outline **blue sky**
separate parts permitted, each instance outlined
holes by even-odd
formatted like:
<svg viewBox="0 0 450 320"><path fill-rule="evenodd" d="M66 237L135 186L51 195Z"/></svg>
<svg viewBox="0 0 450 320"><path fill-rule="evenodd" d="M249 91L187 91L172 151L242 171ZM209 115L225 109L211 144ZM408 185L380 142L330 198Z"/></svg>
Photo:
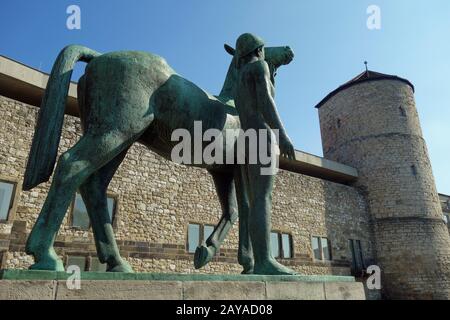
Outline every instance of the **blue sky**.
<svg viewBox="0 0 450 320"><path fill-rule="evenodd" d="M364 70L363 60L367 60L371 70L397 75L408 79L416 86L416 100L424 134L428 147L439 192L450 194L449 146L450 96L450 0L341 0L337 1L263 0L163 0L156 1L132 0L124 1L116 0L56 1L2 0L0 7L0 53L42 70L48 73L59 50L69 43L82 44L101 52L130 49L148 51L164 56L176 71L213 94L219 94L230 59L223 49L224 42L234 45L236 37L243 32L253 32L264 38L269 46L290 45L297 55L290 65L278 71L276 101L283 121L297 149L322 156L320 133L317 111L314 107L326 94ZM366 27L367 7L374 4L381 8L381 30L370 30ZM81 8L81 30L66 29L67 7L74 4ZM78 79L83 67L79 65L74 75L74 80Z"/></svg>

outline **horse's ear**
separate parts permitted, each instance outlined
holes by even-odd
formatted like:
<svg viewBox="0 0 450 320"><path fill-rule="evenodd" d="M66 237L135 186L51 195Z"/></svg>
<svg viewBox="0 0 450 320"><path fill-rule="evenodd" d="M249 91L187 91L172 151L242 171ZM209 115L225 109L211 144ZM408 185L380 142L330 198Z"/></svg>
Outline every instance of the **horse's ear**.
<svg viewBox="0 0 450 320"><path fill-rule="evenodd" d="M224 44L224 49L225 47L226 52L233 56L234 56L235 52L235 49L228 45L229 44Z"/></svg>

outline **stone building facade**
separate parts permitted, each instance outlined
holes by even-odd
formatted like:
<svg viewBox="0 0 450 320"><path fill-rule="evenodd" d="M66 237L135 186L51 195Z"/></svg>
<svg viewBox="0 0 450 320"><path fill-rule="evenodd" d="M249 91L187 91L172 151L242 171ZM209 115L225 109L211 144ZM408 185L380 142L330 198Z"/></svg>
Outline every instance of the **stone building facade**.
<svg viewBox="0 0 450 320"><path fill-rule="evenodd" d="M391 298L406 297L449 298L450 239L443 218L426 149L414 104L412 85L399 78L382 78L373 73L355 79L327 97L318 105L325 159L297 151L297 161L284 164L277 178L273 196L272 230L274 236L280 235L279 250L284 244L281 235L288 235L289 255L279 260L302 274L347 275L363 276L365 268L373 264L382 265L385 295ZM215 259L203 269L194 270L193 254L189 252L190 226L215 226L221 215L220 205L210 176L205 170L178 165L163 159L139 144L134 144L110 184L108 192L113 202L113 223L121 255L139 272L220 273L239 273L241 269L237 262L237 221ZM43 184L29 192L21 191L21 184L33 135L39 103L46 83L47 75L0 56L0 182L14 186L6 218L0 221L0 240L1 268L26 268L34 262L24 251L25 241L44 202L50 183ZM78 260L87 271L99 269L92 231L74 227L74 204L69 209L55 243L55 249L67 265ZM75 144L81 134L80 122L76 115L76 91L71 88L59 151L59 155ZM416 273L414 280L400 276L404 272L407 276ZM415 260L414 267L406 264Z"/></svg>

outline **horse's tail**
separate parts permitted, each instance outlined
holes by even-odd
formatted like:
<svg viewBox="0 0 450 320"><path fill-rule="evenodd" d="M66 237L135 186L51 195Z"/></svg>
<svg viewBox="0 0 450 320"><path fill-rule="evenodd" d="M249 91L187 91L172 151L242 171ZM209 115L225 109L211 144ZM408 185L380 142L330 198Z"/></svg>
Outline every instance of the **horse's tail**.
<svg viewBox="0 0 450 320"><path fill-rule="evenodd" d="M75 63L79 61L89 62L100 54L86 47L75 45L69 45L62 50L58 56L53 66L40 107L38 118L25 172L23 186L23 190L30 190L43 182L48 181L53 171L56 160L63 122L66 102L72 73Z"/></svg>

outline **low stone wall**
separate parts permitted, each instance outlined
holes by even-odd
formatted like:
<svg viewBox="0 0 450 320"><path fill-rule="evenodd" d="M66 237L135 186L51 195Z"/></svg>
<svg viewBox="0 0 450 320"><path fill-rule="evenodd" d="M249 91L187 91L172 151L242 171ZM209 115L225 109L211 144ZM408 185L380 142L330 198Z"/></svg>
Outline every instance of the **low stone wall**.
<svg viewBox="0 0 450 320"><path fill-rule="evenodd" d="M190 282L168 281L120 281L102 280L82 281L80 290L71 290L67 288L66 281L45 280L37 281L22 281L0 280L0 300L242 300L365 300L365 295L362 283L356 282L339 282L329 283L313 282L299 283L291 282L287 283L283 282Z"/></svg>

